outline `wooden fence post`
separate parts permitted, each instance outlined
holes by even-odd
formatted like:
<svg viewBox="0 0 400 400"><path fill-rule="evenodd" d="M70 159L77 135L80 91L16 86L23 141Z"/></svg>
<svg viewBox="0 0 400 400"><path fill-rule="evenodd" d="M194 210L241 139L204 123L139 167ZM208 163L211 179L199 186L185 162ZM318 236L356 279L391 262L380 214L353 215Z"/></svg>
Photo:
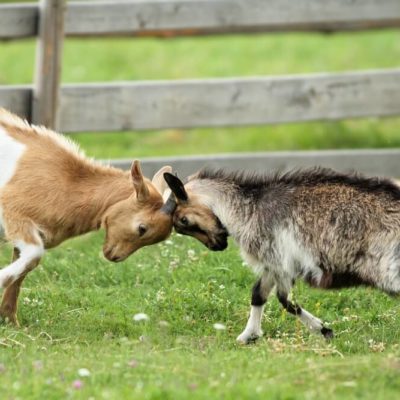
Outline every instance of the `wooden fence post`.
<svg viewBox="0 0 400 400"><path fill-rule="evenodd" d="M36 56L35 78L35 82L32 103L32 122L53 129L57 129L57 118L59 89L62 61L62 54L64 31L65 0L40 0L39 27L39 33Z"/></svg>

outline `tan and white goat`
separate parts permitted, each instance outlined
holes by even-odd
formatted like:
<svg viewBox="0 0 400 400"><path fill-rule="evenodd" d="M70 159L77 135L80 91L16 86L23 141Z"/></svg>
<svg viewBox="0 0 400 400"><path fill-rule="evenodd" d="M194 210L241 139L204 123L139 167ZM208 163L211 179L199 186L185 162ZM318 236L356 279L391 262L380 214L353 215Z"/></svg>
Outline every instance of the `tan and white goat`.
<svg viewBox="0 0 400 400"><path fill-rule="evenodd" d="M17 301L21 284L27 273L37 266L46 249L54 247L66 239L102 228L106 229L106 234L103 252L106 258L115 262L122 261L139 248L156 243L168 237L172 228L172 209L168 204L164 205L161 194L164 188L163 172L171 171L171 167L163 167L151 181L143 177L138 160L134 162L130 172L98 164L86 158L75 144L61 135L41 127L32 126L9 112L0 108L0 227L3 235L14 247L12 263L0 270L0 289L5 289L0 309L0 317L16 324Z"/></svg>

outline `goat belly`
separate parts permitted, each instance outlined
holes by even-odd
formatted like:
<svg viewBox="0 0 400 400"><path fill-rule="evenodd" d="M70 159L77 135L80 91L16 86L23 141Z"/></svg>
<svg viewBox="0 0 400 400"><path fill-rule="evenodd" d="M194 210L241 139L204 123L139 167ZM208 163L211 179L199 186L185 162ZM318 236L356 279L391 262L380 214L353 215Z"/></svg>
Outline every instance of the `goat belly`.
<svg viewBox="0 0 400 400"><path fill-rule="evenodd" d="M316 279L309 275L305 277L305 281L311 286L316 288L327 289L337 289L349 287L353 287L363 285L370 285L370 283L364 280L357 275L353 272L338 272L324 271L320 280L318 282Z"/></svg>

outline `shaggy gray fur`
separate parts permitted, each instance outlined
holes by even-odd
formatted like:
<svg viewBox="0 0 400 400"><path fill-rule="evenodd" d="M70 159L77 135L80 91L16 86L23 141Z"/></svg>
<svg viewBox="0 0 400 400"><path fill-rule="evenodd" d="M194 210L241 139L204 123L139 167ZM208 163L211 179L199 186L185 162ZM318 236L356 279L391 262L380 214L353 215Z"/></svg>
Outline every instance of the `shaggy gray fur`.
<svg viewBox="0 0 400 400"><path fill-rule="evenodd" d="M203 170L193 177L186 186L188 192L201 196L205 205L209 206L240 247L245 259L265 281L273 281L277 288L279 300L290 312L300 315L296 305L284 302L296 279L301 278L312 286L324 288L337 288L362 284L377 287L391 294L400 292L400 189L387 179L369 178L354 174L342 174L326 169L318 168L272 175L248 175L241 173L228 173L221 170ZM271 287L263 293L255 288L254 298L266 298ZM316 324L307 321L311 328Z"/></svg>

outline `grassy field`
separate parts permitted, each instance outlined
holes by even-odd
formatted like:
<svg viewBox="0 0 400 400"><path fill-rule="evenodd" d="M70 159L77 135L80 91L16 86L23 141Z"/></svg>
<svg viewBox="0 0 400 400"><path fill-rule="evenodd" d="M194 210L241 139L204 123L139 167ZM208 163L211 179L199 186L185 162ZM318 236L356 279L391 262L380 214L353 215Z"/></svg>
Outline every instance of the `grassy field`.
<svg viewBox="0 0 400 400"><path fill-rule="evenodd" d="M225 253L210 253L193 240L175 235L169 241L143 250L121 264L111 265L99 256L103 235L95 234L69 242L47 254L42 266L28 277L21 297L20 318L23 328L0 327L0 382L2 399L130 399L134 398L155 399L214 398L236 399L396 399L400 389L399 302L371 289L346 290L321 293L301 285L295 289L295 299L307 309L329 322L337 337L330 343L309 333L294 318L283 311L274 296L268 304L263 326L266 336L257 343L249 346L236 346L235 339L245 325L248 311L250 289L254 279L250 271L243 265L233 245ZM136 313L147 313L149 320L136 322L133 318ZM89 369L90 376L82 377L78 373L81 368ZM213 329L216 322L226 326L226 330ZM4 248L2 262L6 261Z"/></svg>
<svg viewBox="0 0 400 400"><path fill-rule="evenodd" d="M101 232L68 242L47 254L42 265L28 277L20 298L20 330L0 324L0 399L184 399L188 398L261 399L397 399L400 390L399 301L371 289L322 292L299 285L295 291L296 300L308 310L328 322L337 336L331 343L309 334L296 320L282 310L275 298L268 303L263 328L266 334L258 343L248 346L236 346L235 339L246 323L253 275L243 265L234 246L222 253L210 253L193 240L175 235L170 241L142 250L122 264L114 265L103 260L100 254L102 236ZM400 66L400 32L394 31L327 36L309 35L261 35L248 37L179 39L170 41L142 39L66 40L63 81L72 82L264 75L353 70ZM72 135L90 155L104 158L129 157L238 151L400 146L400 118L231 129L206 129ZM34 42L24 41L16 43L0 43L0 84L31 83L33 74ZM9 260L9 250L5 244L0 252L2 266ZM136 322L133 318L136 313L147 313L149 320ZM214 323L224 324L226 330L215 330Z"/></svg>

